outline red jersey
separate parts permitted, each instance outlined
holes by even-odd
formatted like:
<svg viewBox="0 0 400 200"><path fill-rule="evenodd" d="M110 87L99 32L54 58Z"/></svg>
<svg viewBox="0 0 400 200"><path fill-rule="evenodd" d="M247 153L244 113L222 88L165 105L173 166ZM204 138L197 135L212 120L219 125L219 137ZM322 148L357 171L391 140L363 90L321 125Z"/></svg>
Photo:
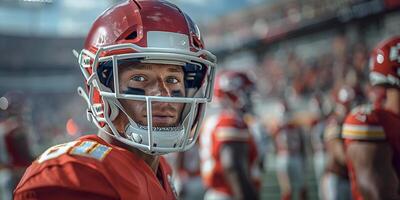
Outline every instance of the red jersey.
<svg viewBox="0 0 400 200"><path fill-rule="evenodd" d="M139 157L135 154L125 149L109 144L94 134L80 138L75 141L55 146L50 148L41 155L26 171L23 177L14 192L14 200L41 200L52 199L63 200L71 199L80 200L89 199L93 200L106 199L110 200L115 199L125 200L138 199L168 200L176 198L171 179L171 169L163 157L160 157L160 161L157 174Z"/></svg>
<svg viewBox="0 0 400 200"><path fill-rule="evenodd" d="M385 142L393 148L393 167L397 174L400 180L400 135L398 131L400 128L400 116L393 113L387 110L369 105L367 105L356 107L347 117L343 126L342 135L345 140L346 145L349 145L351 142L356 141ZM357 174L352 165L351 160L348 160L348 167L352 184L352 192L355 200L361 200L363 199L357 188L356 181Z"/></svg>
<svg viewBox="0 0 400 200"><path fill-rule="evenodd" d="M219 153L221 148L225 143L234 142L241 142L246 143L249 147L249 153L247 161L249 172L257 189L260 185L259 175L260 176L258 167L256 163L257 155L256 145L250 133L248 128L243 119L233 113L223 112L220 114L209 118L206 122L200 137L200 146L201 170L203 181L207 188L211 188L229 195L233 195L233 192L224 177L223 170Z"/></svg>

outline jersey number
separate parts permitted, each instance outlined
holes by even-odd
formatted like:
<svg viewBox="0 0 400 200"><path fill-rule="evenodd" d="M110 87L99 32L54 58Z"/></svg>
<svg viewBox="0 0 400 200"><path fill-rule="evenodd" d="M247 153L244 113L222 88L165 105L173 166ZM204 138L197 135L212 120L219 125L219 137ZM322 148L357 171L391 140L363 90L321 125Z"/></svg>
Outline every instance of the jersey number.
<svg viewBox="0 0 400 200"><path fill-rule="evenodd" d="M41 163L48 160L52 159L64 154L68 153L72 155L77 155L84 156L96 159L101 161L110 152L112 148L104 145L102 145L92 141L87 141L81 142L81 144L77 146L75 146L78 142L79 141L75 141L71 142L54 146L45 151L38 159L38 162Z"/></svg>

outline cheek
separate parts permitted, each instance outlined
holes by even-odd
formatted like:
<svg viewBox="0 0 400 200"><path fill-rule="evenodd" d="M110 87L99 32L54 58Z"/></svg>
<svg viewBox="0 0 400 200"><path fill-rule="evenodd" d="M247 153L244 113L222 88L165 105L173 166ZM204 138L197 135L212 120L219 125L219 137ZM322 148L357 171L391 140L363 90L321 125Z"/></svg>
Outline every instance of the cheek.
<svg viewBox="0 0 400 200"><path fill-rule="evenodd" d="M143 115L143 110L145 113L146 109L146 105L145 102L141 101L129 100L121 100L121 104L129 116L135 121L142 121Z"/></svg>
<svg viewBox="0 0 400 200"><path fill-rule="evenodd" d="M181 113L185 105L184 103L173 103L175 104L171 104L174 106L178 113Z"/></svg>
<svg viewBox="0 0 400 200"><path fill-rule="evenodd" d="M184 85L182 84L180 88L180 90L182 94L183 97L187 96L186 95L186 89Z"/></svg>

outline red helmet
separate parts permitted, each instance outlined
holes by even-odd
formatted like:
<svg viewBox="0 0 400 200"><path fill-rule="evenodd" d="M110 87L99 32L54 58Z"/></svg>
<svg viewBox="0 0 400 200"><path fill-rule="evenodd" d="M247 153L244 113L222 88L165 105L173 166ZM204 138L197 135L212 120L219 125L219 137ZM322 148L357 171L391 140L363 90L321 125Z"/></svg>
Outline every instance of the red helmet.
<svg viewBox="0 0 400 200"><path fill-rule="evenodd" d="M111 135L122 142L151 154L159 154L186 150L194 144L198 135L198 128L204 116L204 105L211 101L216 57L205 49L198 26L189 17L176 6L168 2L160 0L128 0L117 4L103 12L92 25L85 42L84 47L78 57L81 70L85 77L89 94L85 93L83 89L78 88L78 92L84 97L88 105L88 116L99 128L103 128L107 124L112 131ZM118 80L118 68L123 67L123 62L140 63L169 64L182 66L184 73L186 96L150 96L140 92L126 93L119 91ZM148 105L148 112L152 111L152 102L175 102L185 104L178 127L169 128L152 126L152 113L147 115L147 125L143 126L134 121L127 113L120 103L119 99L143 101ZM112 121L122 112L128 117L129 123L125 132L126 138L117 131Z"/></svg>
<svg viewBox="0 0 400 200"><path fill-rule="evenodd" d="M216 99L224 103L229 103L225 105L233 106L235 108L240 109L244 111L250 111L252 105L251 98L251 94L255 89L255 84L251 78L244 72L227 70L219 73L216 78L214 93Z"/></svg>
<svg viewBox="0 0 400 200"><path fill-rule="evenodd" d="M371 55L370 60L370 80L372 85L382 85L392 87L396 87L400 88L400 36L395 36L380 43L376 46Z"/></svg>

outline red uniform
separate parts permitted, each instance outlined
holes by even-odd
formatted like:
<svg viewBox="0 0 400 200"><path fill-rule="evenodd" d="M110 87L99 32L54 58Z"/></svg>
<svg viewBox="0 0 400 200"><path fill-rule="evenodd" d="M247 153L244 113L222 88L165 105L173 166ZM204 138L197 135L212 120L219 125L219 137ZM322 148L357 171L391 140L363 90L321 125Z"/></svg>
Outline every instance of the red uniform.
<svg viewBox="0 0 400 200"><path fill-rule="evenodd" d="M226 180L225 180L219 152L222 145L231 142L241 142L245 143L249 146L248 165L249 173L257 188L260 186L259 171L257 164L256 165L257 153L256 146L254 140L251 135L248 128L243 119L233 113L223 112L221 114L211 117L206 121L204 129L200 136L200 146L201 166L203 181L206 186L207 187L226 194L230 196L233 195L232 190Z"/></svg>
<svg viewBox="0 0 400 200"><path fill-rule="evenodd" d="M115 199L127 200L136 199L151 199L155 200L168 199L176 199L175 191L172 185L171 174L171 169L162 156L161 156L157 174L140 158L135 154L125 149L108 144L96 135L90 135L79 138L75 141L59 145L52 147L42 154L27 170L14 192L14 200L33 200L37 199L44 200L49 199L66 200L72 199L77 200L82 199L89 199L93 200L104 199L110 200Z"/></svg>
<svg viewBox="0 0 400 200"><path fill-rule="evenodd" d="M400 128L400 116L381 108L370 106L361 106L354 109L347 117L344 124L342 134L346 144L347 145L354 141L386 142L393 148L393 167L396 172L399 179L400 179L400 136L399 132ZM357 187L356 180L357 173L353 168L351 160L348 160L348 165L352 186L352 192L355 200L361 200L363 199Z"/></svg>

